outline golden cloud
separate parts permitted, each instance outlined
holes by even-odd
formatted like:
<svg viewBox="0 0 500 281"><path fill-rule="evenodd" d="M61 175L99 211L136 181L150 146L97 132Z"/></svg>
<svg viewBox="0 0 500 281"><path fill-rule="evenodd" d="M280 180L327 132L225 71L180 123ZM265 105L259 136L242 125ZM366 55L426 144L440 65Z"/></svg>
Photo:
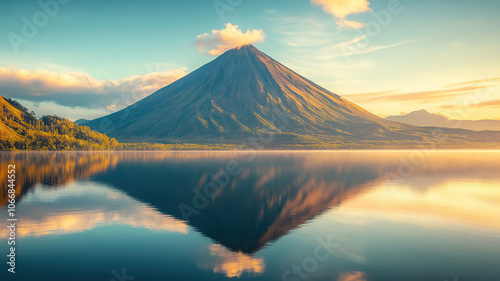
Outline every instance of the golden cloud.
<svg viewBox="0 0 500 281"><path fill-rule="evenodd" d="M239 252L233 252L222 246L217 244L212 244L209 248L211 256L218 258L213 266L213 270L215 273L220 272L224 273L228 277L240 277L243 272L258 273L262 273L265 268L265 264L263 258L253 258L252 256Z"/></svg>
<svg viewBox="0 0 500 281"><path fill-rule="evenodd" d="M474 105L474 106L481 107L499 108L500 108L500 99L496 99L498 100L494 100L482 102Z"/></svg>
<svg viewBox="0 0 500 281"><path fill-rule="evenodd" d="M399 102L412 102L412 104L419 103L421 104L426 103L430 103L438 101L448 100L454 97L463 96L476 93L481 90L492 88L500 82L500 77L492 78L493 79L467 81L445 86L443 88L436 90L410 92L388 91L372 92L348 95L344 95L344 97L354 102L363 103ZM495 101L488 101L478 104L478 106L496 106Z"/></svg>
<svg viewBox="0 0 500 281"><path fill-rule="evenodd" d="M345 272L340 275L338 281L366 281L365 275L364 272L354 271L347 271L349 272Z"/></svg>
<svg viewBox="0 0 500 281"><path fill-rule="evenodd" d="M238 25L233 25L230 23L225 24L225 29L217 30L213 29L211 33L205 33L197 36L195 44L198 46L199 51L214 56L219 55L230 49L246 45L264 41L265 35L262 30L248 29L244 34L238 27ZM208 51L204 50L208 49Z"/></svg>
<svg viewBox="0 0 500 281"><path fill-rule="evenodd" d="M80 72L69 72L61 73L45 70L38 70L32 71L25 69L18 69L14 67L0 67L0 91L5 95L15 99L21 99L36 102L54 102L64 106L90 108L103 108L107 106L125 106L142 98L188 74L185 68L160 72L154 72L143 75L137 75L117 80L98 80L88 74ZM127 98L127 95L133 95L135 99Z"/></svg>
<svg viewBox="0 0 500 281"><path fill-rule="evenodd" d="M500 108L500 99L496 99L498 100L494 100L486 101L474 104L453 105L443 105L439 107L442 109L448 109L452 110L456 109L475 108Z"/></svg>
<svg viewBox="0 0 500 281"><path fill-rule="evenodd" d="M366 12L371 11L370 4L367 0L310 0L313 4L321 6L323 10L327 13L332 14L336 18L336 22L339 28L348 28L355 29L364 27L364 23L348 20L345 19L348 15L353 14Z"/></svg>

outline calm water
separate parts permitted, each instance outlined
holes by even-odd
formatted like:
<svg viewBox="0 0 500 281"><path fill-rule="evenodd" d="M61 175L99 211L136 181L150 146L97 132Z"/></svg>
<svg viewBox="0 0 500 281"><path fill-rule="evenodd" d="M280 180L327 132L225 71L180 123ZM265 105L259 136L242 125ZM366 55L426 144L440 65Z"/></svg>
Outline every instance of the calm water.
<svg viewBox="0 0 500 281"><path fill-rule="evenodd" d="M0 227L1 280L111 280L115 281L196 280L270 280L387 281L500 280L500 152L439 152L403 151L322 152L261 152L256 154L232 152L94 152L0 153L2 190L0 220L7 226L7 164L17 164L17 222L16 275L7 272L8 228Z"/></svg>

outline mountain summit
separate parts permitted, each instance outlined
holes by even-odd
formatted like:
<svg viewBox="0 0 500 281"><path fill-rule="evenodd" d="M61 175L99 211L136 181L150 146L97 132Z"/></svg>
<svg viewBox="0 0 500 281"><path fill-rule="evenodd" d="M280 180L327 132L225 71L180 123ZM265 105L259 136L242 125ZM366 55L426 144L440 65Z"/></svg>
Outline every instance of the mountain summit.
<svg viewBox="0 0 500 281"><path fill-rule="evenodd" d="M337 143L360 140L382 141L399 140L418 140L430 134L428 130L382 119L337 95L321 87L291 70L251 45L247 45L229 50L217 58L184 77L130 106L113 114L87 122L86 126L114 137L121 141L136 142L175 142L208 143L221 142L237 144L252 136L257 136L265 132L273 132L275 144L298 144Z"/></svg>

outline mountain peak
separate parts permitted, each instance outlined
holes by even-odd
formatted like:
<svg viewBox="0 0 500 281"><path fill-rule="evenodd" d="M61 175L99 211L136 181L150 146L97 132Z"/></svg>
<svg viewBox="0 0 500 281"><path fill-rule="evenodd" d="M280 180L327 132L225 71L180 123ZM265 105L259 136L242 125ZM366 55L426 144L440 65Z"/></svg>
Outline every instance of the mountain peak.
<svg viewBox="0 0 500 281"><path fill-rule="evenodd" d="M257 54L263 54L262 52L251 44L245 44L247 45L242 45L234 48L227 51L226 52L225 54L244 55Z"/></svg>
<svg viewBox="0 0 500 281"><path fill-rule="evenodd" d="M237 49L250 49L259 50L256 47L251 44L245 44L243 45L242 45L238 47L234 48Z"/></svg>
<svg viewBox="0 0 500 281"><path fill-rule="evenodd" d="M303 77L249 44L228 50L222 55L186 76L150 95L124 111L91 121L85 124L120 140L133 141L165 142L180 141L197 142L218 141L222 138L229 143L239 142L244 139L272 130L280 141L291 143L302 141L312 134L319 135L327 139L343 136L366 135L379 135L381 130L385 132L389 122L378 117ZM113 123L111 129L103 129L102 122ZM287 116L285 120L279 117Z"/></svg>

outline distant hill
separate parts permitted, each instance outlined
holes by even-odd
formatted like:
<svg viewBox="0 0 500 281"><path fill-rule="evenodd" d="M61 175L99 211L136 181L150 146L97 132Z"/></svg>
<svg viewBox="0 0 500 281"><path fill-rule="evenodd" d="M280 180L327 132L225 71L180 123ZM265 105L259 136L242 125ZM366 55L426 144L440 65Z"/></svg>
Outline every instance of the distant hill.
<svg viewBox="0 0 500 281"><path fill-rule="evenodd" d="M90 120L84 119L79 119L73 122L76 124L81 125L88 122Z"/></svg>
<svg viewBox="0 0 500 281"><path fill-rule="evenodd" d="M427 111L422 109L422 110L412 112L405 115L393 116L386 117L387 120L399 122L423 127L428 126L435 127L454 128L472 130L476 131L491 130L500 130L500 120L460 120L452 119L448 117L442 115L431 113Z"/></svg>
<svg viewBox="0 0 500 281"><path fill-rule="evenodd" d="M272 141L266 144L266 148L302 148L306 149L321 148L380 148L417 147L430 140L435 136L436 130L395 122L378 117L344 98L325 89L291 70L251 45L246 45L226 52L217 58L184 77L130 106L113 114L87 122L86 126L125 142L155 142L166 143L185 142L203 144L225 143L237 145L272 133ZM500 132L481 133L465 130L445 129L439 131L443 137L438 146L447 147L475 147L492 146L500 147Z"/></svg>

